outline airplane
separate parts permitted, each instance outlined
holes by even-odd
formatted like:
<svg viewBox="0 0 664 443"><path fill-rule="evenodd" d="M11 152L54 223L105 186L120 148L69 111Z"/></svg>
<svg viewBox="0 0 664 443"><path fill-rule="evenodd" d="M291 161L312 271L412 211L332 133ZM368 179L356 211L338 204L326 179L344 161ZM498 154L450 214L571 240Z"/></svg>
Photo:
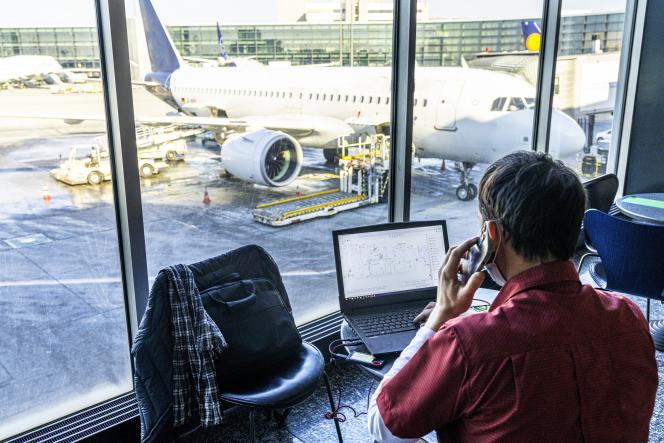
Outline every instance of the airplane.
<svg viewBox="0 0 664 443"><path fill-rule="evenodd" d="M521 22L524 46L527 51L534 52L539 52L541 45L541 30L535 21L530 21L526 20Z"/></svg>
<svg viewBox="0 0 664 443"><path fill-rule="evenodd" d="M389 124L390 68L324 67L191 68L180 62L180 58L149 0L139 0L152 71L146 77L148 90L185 115L207 119L202 124L216 131L234 129L224 118L239 118L255 128L230 137L220 136L223 166L234 176L266 185L283 186L294 180L301 167L301 145L323 148L328 159L333 153L337 137L352 134L363 123L377 126ZM416 156L452 160L461 163L461 182L456 195L461 200L471 200L477 193L477 187L469 182L468 174L475 163L489 163L516 149L530 149L533 119L535 90L532 85L512 75L476 69L449 67L417 67L415 77L413 140ZM561 151L558 155L564 157L581 150L585 139L582 129L568 115L553 111L551 133ZM215 117L222 117L217 125L211 125Z"/></svg>
<svg viewBox="0 0 664 443"><path fill-rule="evenodd" d="M87 76L83 73L68 69L63 68L57 60L53 56L33 55L19 55L0 58L0 85L27 81L32 80L43 80L56 83L63 81L67 83L82 83L87 80Z"/></svg>
<svg viewBox="0 0 664 443"><path fill-rule="evenodd" d="M391 70L386 67L256 66L190 67L184 63L149 0L139 0L151 69L142 83L148 91L174 108L180 114L161 116L136 116L136 123L198 125L211 131L221 146L221 159L226 172L240 179L262 185L276 187L289 185L298 177L303 161L302 146L322 149L327 160L335 159L338 137L389 130ZM460 184L456 190L457 199L467 201L477 197L477 188L468 177L475 163L490 163L514 150L531 149L535 90L532 85L513 75L485 70L460 67L417 67L415 74L413 121L414 156L452 160L459 165ZM582 150L586 137L577 123L564 113L554 110L551 117L551 146L559 149L551 155L564 158ZM69 124L89 120L90 116L71 115L63 117ZM55 116L32 116L42 118L59 118Z"/></svg>
<svg viewBox="0 0 664 443"><path fill-rule="evenodd" d="M218 66L233 67L262 66L264 65L257 60L252 56L237 58L229 56L225 48L223 37L219 22L216 23L217 39L219 47L219 54L215 60L211 59L199 57L187 56L181 58L197 67L211 67ZM140 82L133 82L138 84Z"/></svg>
<svg viewBox="0 0 664 443"><path fill-rule="evenodd" d="M293 182L300 170L302 158L301 145L323 149L328 159L334 155L337 137L351 135L359 127L389 125L390 68L376 67L320 67L192 68L183 64L150 0L139 0L152 71L146 76L148 90L186 116L183 121L199 123L215 131L222 146L222 159L225 169L238 178L270 186L283 186ZM469 181L469 173L474 164L491 162L514 150L531 148L535 87L517 77L503 73L467 68L445 67L417 67L415 79L413 137L416 156L452 160L460 163L461 182L456 193L460 200L470 200L477 195L477 187ZM553 111L551 136L557 140L551 146L561 146L557 156L565 157L581 150L585 142L584 132L573 119L558 111ZM241 118L244 126L235 128L228 119ZM223 133L234 129L244 131L229 137Z"/></svg>

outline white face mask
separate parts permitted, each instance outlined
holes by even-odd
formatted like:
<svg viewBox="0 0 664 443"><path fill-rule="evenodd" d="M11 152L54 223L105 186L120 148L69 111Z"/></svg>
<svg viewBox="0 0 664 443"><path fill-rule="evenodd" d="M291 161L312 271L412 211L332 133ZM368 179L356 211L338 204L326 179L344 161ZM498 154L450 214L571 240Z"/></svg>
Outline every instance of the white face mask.
<svg viewBox="0 0 664 443"><path fill-rule="evenodd" d="M485 268L491 279L499 286L505 286L506 280L499 269L495 262L485 264Z"/></svg>
<svg viewBox="0 0 664 443"><path fill-rule="evenodd" d="M499 286L505 286L506 280L502 273L498 267L495 262L496 257L502 241L502 235L500 240L493 255L494 257L494 261L485 265L485 268L491 279Z"/></svg>

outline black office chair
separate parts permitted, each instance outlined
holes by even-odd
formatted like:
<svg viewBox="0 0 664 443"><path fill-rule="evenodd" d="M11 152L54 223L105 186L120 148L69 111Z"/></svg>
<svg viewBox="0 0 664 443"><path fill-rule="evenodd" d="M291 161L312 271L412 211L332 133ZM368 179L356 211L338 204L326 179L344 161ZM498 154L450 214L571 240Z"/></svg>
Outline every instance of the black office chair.
<svg viewBox="0 0 664 443"><path fill-rule="evenodd" d="M301 347L293 355L283 362L268 365L269 370L251 371L247 377L235 377L225 383L223 377L218 380L220 397L225 403L249 408L250 430L250 441L254 443L256 430L255 417L257 409L271 413L282 410L285 412L275 414L280 425L284 424L290 409L310 397L323 380L326 387L331 410L335 410L330 384L324 369L324 360L319 350L311 344L302 341ZM284 294L284 302L290 309L290 303L276 265L266 251L255 245L248 245L219 256L190 265L199 290L203 290L219 283L220 276L236 273L243 278L265 277L274 281L278 290ZM338 421L334 419L338 440L342 442L341 430Z"/></svg>
<svg viewBox="0 0 664 443"><path fill-rule="evenodd" d="M325 384L331 409L335 409L334 402L328 378L324 370L324 360L319 350L309 343L303 342L300 350L297 355L268 373L264 373L251 377L250 381L228 384L219 386L222 400L231 404L250 408L250 441L255 443L255 414L257 410L273 411L278 410L285 410L278 417L280 425L283 425L291 408L307 399L318 387L322 378ZM338 441L343 442L340 427L338 421L334 419Z"/></svg>
<svg viewBox="0 0 664 443"><path fill-rule="evenodd" d="M589 274L599 288L647 298L646 319L650 321L650 299L664 301L664 275L661 258L664 250L664 226L645 224L612 216L597 210L591 209L586 212L584 219L587 238L597 250L584 255L581 259L578 268L581 272L585 260L592 259L595 263L590 263ZM664 351L664 322L660 321L650 325L656 349ZM599 263L598 256L601 261L601 266L592 266Z"/></svg>
<svg viewBox="0 0 664 443"><path fill-rule="evenodd" d="M591 209L595 209L603 212L608 213L615 198L619 184L618 177L614 174L605 174L582 183L587 195L586 210ZM585 237L583 224L577 244L577 250L586 246L593 250Z"/></svg>
<svg viewBox="0 0 664 443"><path fill-rule="evenodd" d="M583 185L587 194L587 205L586 209L596 209L603 212L608 213L611 206L613 204L619 183L617 176L614 174L606 174L585 182Z"/></svg>

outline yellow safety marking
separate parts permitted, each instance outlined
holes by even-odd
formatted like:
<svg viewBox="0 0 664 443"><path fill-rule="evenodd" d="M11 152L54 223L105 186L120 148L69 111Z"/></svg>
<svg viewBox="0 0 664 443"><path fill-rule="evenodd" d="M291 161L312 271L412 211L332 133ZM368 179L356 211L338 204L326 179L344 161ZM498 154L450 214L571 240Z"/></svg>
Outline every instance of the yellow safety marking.
<svg viewBox="0 0 664 443"><path fill-rule="evenodd" d="M292 202L295 201L302 200L314 197L335 193L340 191L338 188L337 189L333 189L319 192L311 194L298 196L272 202L265 203L257 205L255 209L259 209Z"/></svg>
<svg viewBox="0 0 664 443"><path fill-rule="evenodd" d="M288 218L294 216L301 215L316 211L320 209L331 208L367 199L365 196L355 196L347 198L324 203L305 208L284 212L280 218L281 219Z"/></svg>

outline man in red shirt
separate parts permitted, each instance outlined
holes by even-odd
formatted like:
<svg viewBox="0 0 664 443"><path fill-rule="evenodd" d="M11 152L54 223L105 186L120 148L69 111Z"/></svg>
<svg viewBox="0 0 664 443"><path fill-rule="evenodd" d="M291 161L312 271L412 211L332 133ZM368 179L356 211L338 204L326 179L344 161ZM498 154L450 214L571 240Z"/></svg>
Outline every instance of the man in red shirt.
<svg viewBox="0 0 664 443"><path fill-rule="evenodd" d="M449 250L440 273L437 302L417 318L426 322L377 389L369 410L369 431L377 441L409 441L435 430L439 441L503 442L647 442L658 381L654 347L646 322L639 308L627 298L581 285L572 258L585 206L585 192L574 171L540 153L523 151L506 156L490 166L481 181L478 199L482 225L497 248L486 269L502 288L487 314L463 315L484 278L481 272L473 274L464 285L459 278L460 265L475 238Z"/></svg>

